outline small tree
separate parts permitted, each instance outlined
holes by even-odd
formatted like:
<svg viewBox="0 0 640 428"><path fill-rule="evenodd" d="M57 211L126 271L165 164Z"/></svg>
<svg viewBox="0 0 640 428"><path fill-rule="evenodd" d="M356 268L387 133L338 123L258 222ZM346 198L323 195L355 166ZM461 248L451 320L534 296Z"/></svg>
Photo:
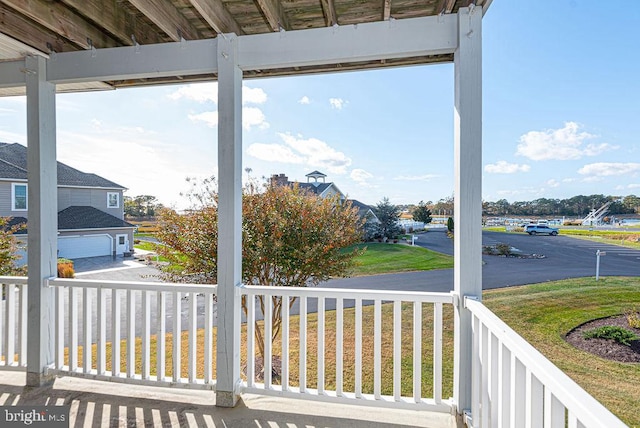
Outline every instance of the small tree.
<svg viewBox="0 0 640 428"><path fill-rule="evenodd" d="M432 214L429 208L421 201L420 202L413 212L413 220L427 224L431 223L432 219L431 214Z"/></svg>
<svg viewBox="0 0 640 428"><path fill-rule="evenodd" d="M11 225L10 218L6 217L0 217L0 275L5 276L9 276L22 275L26 274L26 266L18 267L17 264L21 257L17 254L18 242L14 234L24 228L25 224L19 224Z"/></svg>
<svg viewBox="0 0 640 428"><path fill-rule="evenodd" d="M398 220L400 216L400 211L397 206L394 205L389 202L388 198L384 197L382 201L377 204L374 211L380 222L378 226L379 233L382 237L391 238L401 233L401 229L398 225Z"/></svg>
<svg viewBox="0 0 640 428"><path fill-rule="evenodd" d="M360 254L357 250L345 251L345 247L361 241L361 223L356 210L349 202L341 206L337 198L321 198L296 187L282 186L262 187L250 182L243 190L243 246L242 277L243 283L287 287L301 287L312 286L333 276L345 276L356 254ZM164 268L164 277L170 280L203 283L216 283L217 275L218 195L214 180L208 180L195 186L190 196L198 205L187 214L181 215L174 211L165 209L160 212L158 238L165 245L157 250L175 265L181 265L180 271L170 267ZM272 297L272 342L280 331L282 297ZM264 340L262 328L255 328L258 351L264 357ZM259 296L259 305L264 314L265 297ZM243 299L243 311L247 311L246 303ZM289 299L289 306L293 305L295 299Z"/></svg>
<svg viewBox="0 0 640 428"><path fill-rule="evenodd" d="M452 217L449 217L447 220L447 229L449 233L453 233L454 231L454 221Z"/></svg>

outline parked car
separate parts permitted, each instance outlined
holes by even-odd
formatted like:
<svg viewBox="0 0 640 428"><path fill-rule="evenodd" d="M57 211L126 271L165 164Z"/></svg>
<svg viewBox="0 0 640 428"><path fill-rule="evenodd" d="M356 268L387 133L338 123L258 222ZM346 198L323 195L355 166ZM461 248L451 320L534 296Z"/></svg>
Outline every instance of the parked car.
<svg viewBox="0 0 640 428"><path fill-rule="evenodd" d="M558 235L558 228L549 227L548 225L534 224L530 224L525 227L525 232L531 235L542 234L547 234L553 236Z"/></svg>

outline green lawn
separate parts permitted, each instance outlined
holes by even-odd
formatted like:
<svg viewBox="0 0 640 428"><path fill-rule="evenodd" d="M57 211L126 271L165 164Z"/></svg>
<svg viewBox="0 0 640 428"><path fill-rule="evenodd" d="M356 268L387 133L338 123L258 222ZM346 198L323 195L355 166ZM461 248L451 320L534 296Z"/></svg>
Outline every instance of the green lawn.
<svg viewBox="0 0 640 428"><path fill-rule="evenodd" d="M640 426L640 364L619 363L606 360L575 348L562 339L572 328L592 319L621 314L630 307L640 307L640 278L627 278L609 277L596 282L594 278L581 278L484 292L484 303L504 321L626 423L632 426Z"/></svg>
<svg viewBox="0 0 640 428"><path fill-rule="evenodd" d="M358 276L389 273L453 268L453 257L425 249L420 247L403 244L375 243L357 244L356 248L365 249L364 253L356 258L356 265L349 274L352 276Z"/></svg>

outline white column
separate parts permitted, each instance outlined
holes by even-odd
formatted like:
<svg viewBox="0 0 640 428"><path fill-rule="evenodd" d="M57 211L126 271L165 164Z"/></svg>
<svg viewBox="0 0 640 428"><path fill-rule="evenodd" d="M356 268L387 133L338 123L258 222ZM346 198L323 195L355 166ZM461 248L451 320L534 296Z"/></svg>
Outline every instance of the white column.
<svg viewBox="0 0 640 428"><path fill-rule="evenodd" d="M46 81L46 60L38 56L25 58L27 105L27 124L28 210L28 275L27 384L31 386L39 386L53 379L46 374L46 368L54 362L54 291L44 285L46 279L57 274L57 175L56 152L55 85Z"/></svg>
<svg viewBox="0 0 640 428"><path fill-rule="evenodd" d="M242 255L242 125L242 72L237 63L237 37L232 34L218 36L218 178L219 194L218 217L218 278L217 368L216 405L222 407L233 407L238 400L237 387L240 380L240 297L238 288L242 281L241 271Z"/></svg>
<svg viewBox="0 0 640 428"><path fill-rule="evenodd" d="M454 320L455 333L454 356L454 400L459 414L471 408L471 385L472 335L471 316L468 310L464 308L464 296L474 296L481 297L482 289L481 219L482 197L482 78L481 31L482 7L460 8L458 13L459 31L458 35L459 45L454 54L455 80L455 110L454 127L455 149L454 160L455 192L454 231L454 289L459 298Z"/></svg>

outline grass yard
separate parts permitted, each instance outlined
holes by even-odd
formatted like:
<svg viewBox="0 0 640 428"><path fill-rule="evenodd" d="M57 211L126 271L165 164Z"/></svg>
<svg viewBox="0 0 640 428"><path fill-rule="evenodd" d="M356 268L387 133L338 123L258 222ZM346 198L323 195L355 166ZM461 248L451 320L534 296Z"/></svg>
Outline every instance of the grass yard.
<svg viewBox="0 0 640 428"><path fill-rule="evenodd" d="M581 278L484 292L484 303L510 326L591 394L630 426L640 426L640 364L620 363L607 360L577 349L567 343L563 338L571 329L589 320L624 313L625 309L635 306L640 308L640 278L624 278L608 277L596 282L594 278Z"/></svg>
<svg viewBox="0 0 640 428"><path fill-rule="evenodd" d="M424 248L402 244L376 243L356 244L356 248L366 248L363 254L356 258L355 266L350 273L351 276L357 276L414 271L419 271L437 269L444 269L453 268L453 257L428 250Z"/></svg>

